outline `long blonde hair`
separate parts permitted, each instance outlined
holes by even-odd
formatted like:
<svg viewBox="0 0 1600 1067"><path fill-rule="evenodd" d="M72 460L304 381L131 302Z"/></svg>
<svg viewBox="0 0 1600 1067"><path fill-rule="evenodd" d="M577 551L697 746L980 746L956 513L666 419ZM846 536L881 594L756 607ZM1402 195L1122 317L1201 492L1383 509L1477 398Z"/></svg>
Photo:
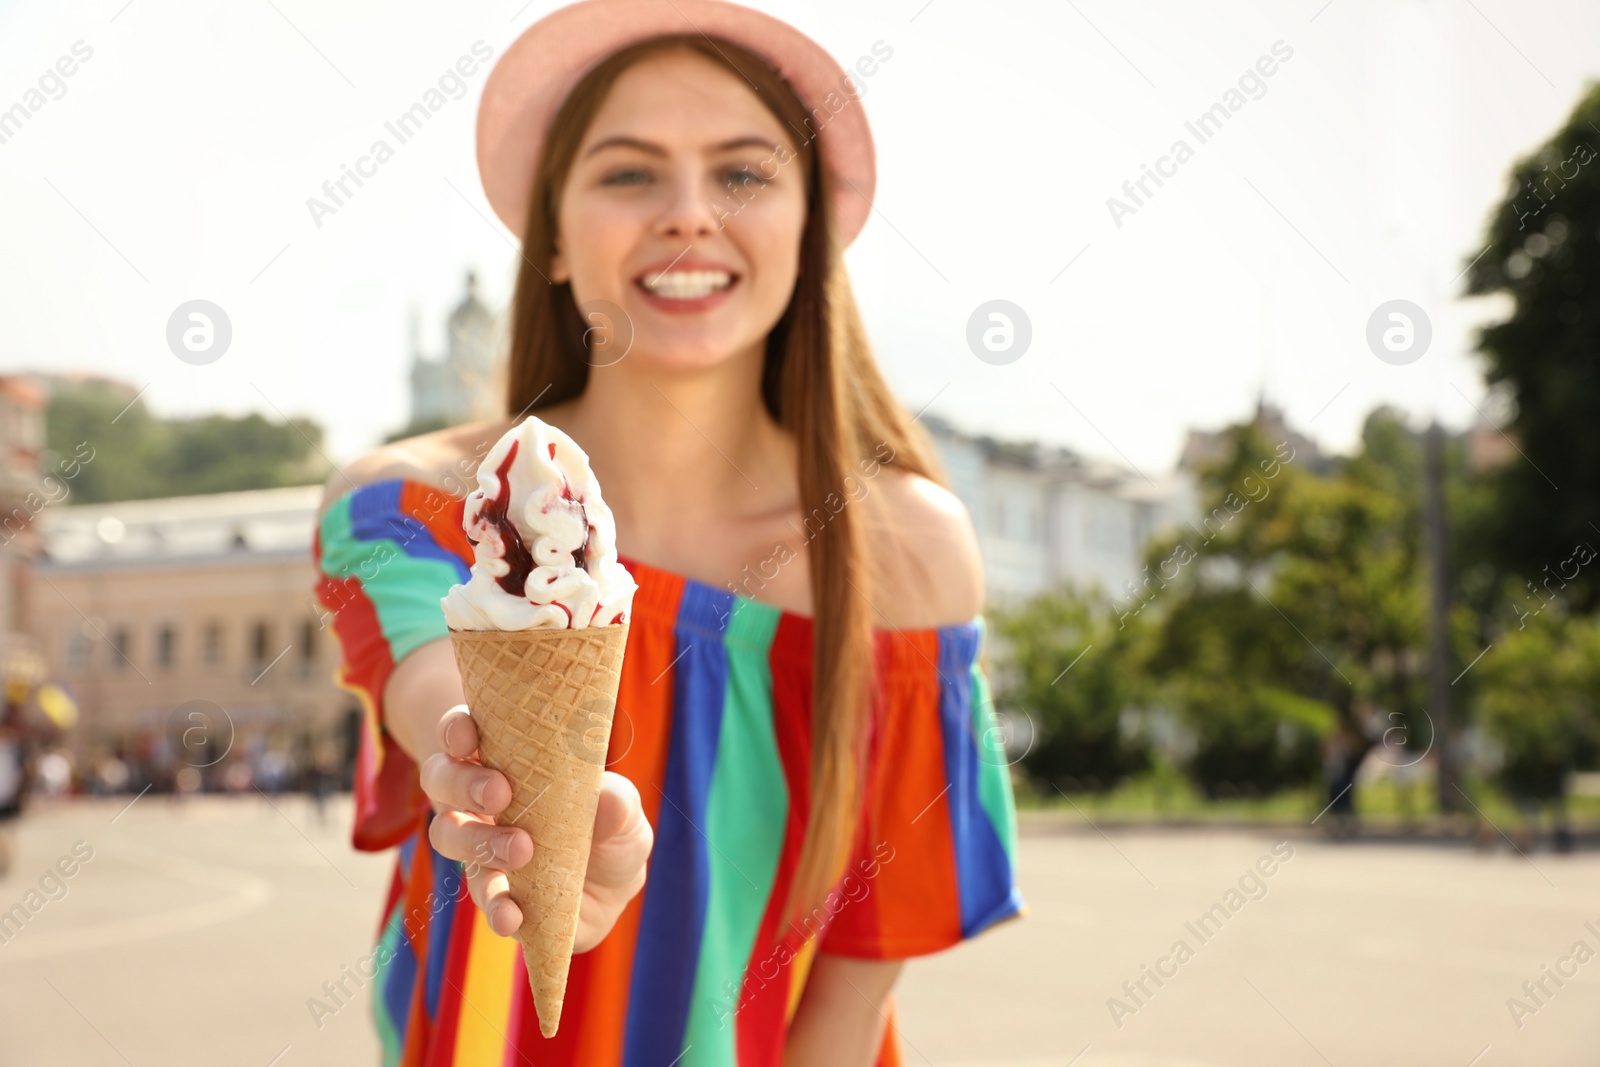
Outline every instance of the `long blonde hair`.
<svg viewBox="0 0 1600 1067"><path fill-rule="evenodd" d="M569 285L546 282L555 248L560 191L592 119L620 73L649 56L685 48L741 76L767 108L796 136L796 161L807 182L807 207L796 284L790 303L767 339L761 394L770 416L798 440L798 486L805 509L848 496L845 481L870 454L890 466L945 483L930 446L890 391L872 355L838 246L829 173L816 156L812 117L786 81L764 59L731 41L694 34L652 38L620 49L588 71L572 89L555 118L534 179L514 300L507 373L507 414L535 410L581 395L588 379L584 324ZM822 902L849 860L863 801L863 767L871 709L874 653L869 550L860 516L842 506L810 541L810 588L814 600L811 801L804 844L784 908L782 925Z"/></svg>

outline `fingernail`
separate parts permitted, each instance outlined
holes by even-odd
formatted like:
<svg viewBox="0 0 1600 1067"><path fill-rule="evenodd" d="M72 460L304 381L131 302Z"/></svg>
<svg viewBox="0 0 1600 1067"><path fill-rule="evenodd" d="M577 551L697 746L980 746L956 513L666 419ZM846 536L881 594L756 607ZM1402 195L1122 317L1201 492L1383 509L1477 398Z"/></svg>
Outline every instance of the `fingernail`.
<svg viewBox="0 0 1600 1067"><path fill-rule="evenodd" d="M487 784L487 778L480 775L469 788L469 794L475 806L481 809L484 807Z"/></svg>

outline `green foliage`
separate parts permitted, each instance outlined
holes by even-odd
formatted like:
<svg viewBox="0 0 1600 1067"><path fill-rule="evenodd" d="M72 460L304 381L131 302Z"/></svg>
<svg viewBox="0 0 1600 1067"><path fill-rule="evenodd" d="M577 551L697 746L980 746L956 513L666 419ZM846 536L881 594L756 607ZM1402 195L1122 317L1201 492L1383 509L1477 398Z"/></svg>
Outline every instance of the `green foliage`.
<svg viewBox="0 0 1600 1067"><path fill-rule="evenodd" d="M1515 796L1546 799L1561 795L1568 771L1594 767L1600 759L1600 624L1592 617L1561 618L1552 611L1524 628L1507 632L1478 666L1478 710L1482 726L1505 750L1499 780Z"/></svg>
<svg viewBox="0 0 1600 1067"><path fill-rule="evenodd" d="M1469 293L1509 296L1513 308L1507 319L1480 332L1479 349L1488 360L1487 380L1508 386L1516 407L1509 429L1524 456L1507 464L1496 476L1497 504L1485 526L1486 543L1502 570L1531 577L1570 553L1573 542L1595 536L1594 519L1600 512L1600 434L1594 433L1594 412L1600 408L1600 132L1600 86L1591 85L1562 128L1512 169L1507 195L1488 220L1486 248L1469 272ZM1583 611L1600 605L1600 567L1580 574L1568 596Z"/></svg>
<svg viewBox="0 0 1600 1067"><path fill-rule="evenodd" d="M1266 795L1315 781L1320 771L1319 747L1322 738L1332 730L1338 714L1330 705L1267 685L1234 686L1190 679L1180 686L1180 706L1187 719L1197 727L1197 746L1188 768L1190 777L1208 798Z"/></svg>
<svg viewBox="0 0 1600 1067"><path fill-rule="evenodd" d="M1196 737L1188 773L1208 795L1266 794L1316 779L1319 743L1342 720L1363 753L1372 742L1363 727L1374 714L1396 712L1403 720L1422 706L1425 597L1420 550L1419 484L1421 457L1415 437L1394 413L1380 410L1367 420L1362 453L1323 474L1310 469L1286 442L1269 442L1256 425L1232 428L1225 457L1202 475L1206 522L1153 549L1151 559L1168 558L1176 546L1191 545L1197 557L1158 598L1152 670L1165 684L1169 699Z"/></svg>
<svg viewBox="0 0 1600 1067"><path fill-rule="evenodd" d="M1008 672L1001 677L1000 704L1009 711L1026 713L1034 722L1040 736L1023 760L1023 766L1034 778L1067 791L1100 792L1114 787L1120 779L1148 768L1150 760L1149 742L1141 733L1124 731L1122 721L1140 699L1140 627L1119 625L1102 604L1088 596L1064 590L1040 595L1013 612L995 614L995 628L1007 645Z"/></svg>
<svg viewBox="0 0 1600 1067"><path fill-rule="evenodd" d="M1386 737L1418 753L1433 744L1428 681L1429 562L1424 547L1423 439L1392 409L1370 414L1356 456L1312 467L1254 425L1230 428L1221 460L1200 474L1201 518L1150 546L1145 570L1108 617L1086 598L1061 592L1040 598L999 623L1013 653L1006 700L1037 719L1043 736L1024 763L1035 779L1107 787L1154 761L1150 739L1123 735L1128 713L1159 726L1168 711L1188 737L1161 736L1161 748L1208 801L1293 794L1318 780L1324 742L1337 730L1349 740L1351 767ZM1493 518L1504 507L1503 486L1467 471L1465 438L1445 438L1443 455L1455 602L1449 617L1449 669L1459 723L1471 712L1503 751L1499 782L1517 797L1558 797L1568 771L1600 766L1600 618L1576 613L1562 582L1577 567L1600 573L1593 551L1573 544L1600 541L1600 533L1564 542L1528 576L1506 571L1486 545ZM1089 651L1064 678L1060 673L1087 647Z"/></svg>
<svg viewBox="0 0 1600 1067"><path fill-rule="evenodd" d="M285 424L273 423L256 413L241 417L213 416L180 420L163 420L152 416L140 398L130 405L121 393L100 383L58 387L46 410L46 463L72 455L81 442L94 449L94 456L69 483L72 503L98 503L318 483L326 477L330 468L319 452L321 428L308 419L294 419Z"/></svg>

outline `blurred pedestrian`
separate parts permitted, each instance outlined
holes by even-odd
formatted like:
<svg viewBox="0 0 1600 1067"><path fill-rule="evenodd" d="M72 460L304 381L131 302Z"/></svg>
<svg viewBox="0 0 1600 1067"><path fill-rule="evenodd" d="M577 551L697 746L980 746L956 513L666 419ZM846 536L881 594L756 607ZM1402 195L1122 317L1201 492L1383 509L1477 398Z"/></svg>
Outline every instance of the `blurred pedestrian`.
<svg viewBox="0 0 1600 1067"><path fill-rule="evenodd" d="M287 753L273 747L263 753L255 762L255 777L259 788L270 795L282 792L291 772L291 764Z"/></svg>
<svg viewBox="0 0 1600 1067"><path fill-rule="evenodd" d="M51 748L40 754L34 765L36 787L34 792L49 798L65 797L72 789L72 761L70 755L59 748Z"/></svg>
<svg viewBox="0 0 1600 1067"><path fill-rule="evenodd" d="M203 779L200 770L193 766L184 766L178 770L174 777L174 798L185 800L201 792L203 785Z"/></svg>
<svg viewBox="0 0 1600 1067"><path fill-rule="evenodd" d="M115 752L105 754L95 763L93 786L94 795L109 796L120 794L127 789L131 779L131 773L126 762Z"/></svg>
<svg viewBox="0 0 1600 1067"><path fill-rule="evenodd" d="M319 825L325 826L327 822L326 809L327 799L337 786L339 774L339 761L335 746L328 742L318 742L312 748L307 774L307 787L314 805Z"/></svg>
<svg viewBox="0 0 1600 1067"><path fill-rule="evenodd" d="M226 765L222 775L223 787L229 794L241 795L251 790L254 784L254 772L249 761L241 758L233 760Z"/></svg>
<svg viewBox="0 0 1600 1067"><path fill-rule="evenodd" d="M1354 805L1354 787L1356 772L1366 753L1366 746L1358 745L1349 726L1340 720L1323 743L1323 775L1326 786L1326 808L1323 815L1328 821L1324 831L1334 836L1353 836L1358 831Z"/></svg>
<svg viewBox="0 0 1600 1067"><path fill-rule="evenodd" d="M0 721L0 877L4 877L11 867L14 850L15 825L21 813L26 793L26 765L25 742L15 704L8 704L6 714Z"/></svg>

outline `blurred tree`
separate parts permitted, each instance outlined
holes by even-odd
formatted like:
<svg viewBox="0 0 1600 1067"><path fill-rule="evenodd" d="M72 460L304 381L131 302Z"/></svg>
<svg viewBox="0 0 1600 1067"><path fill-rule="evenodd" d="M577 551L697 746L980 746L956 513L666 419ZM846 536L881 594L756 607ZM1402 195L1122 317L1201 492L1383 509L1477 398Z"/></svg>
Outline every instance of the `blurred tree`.
<svg viewBox="0 0 1600 1067"><path fill-rule="evenodd" d="M999 705L1010 714L1025 713L1033 722L1039 736L1022 761L1032 777L1067 792L1111 790L1121 778L1144 771L1150 764L1150 746L1143 732L1123 727L1141 696L1140 626L1119 626L1100 598L1060 589L1034 598L1013 612L994 612L996 632L1005 643L1007 669L999 676Z"/></svg>
<svg viewBox="0 0 1600 1067"><path fill-rule="evenodd" d="M1469 270L1469 294L1502 294L1510 299L1510 316L1480 333L1478 348L1488 359L1487 381L1506 387L1516 409L1508 427L1523 455L1508 462L1495 477L1498 501L1487 527L1492 553L1502 568L1536 582L1545 568L1569 557L1577 541L1600 541L1600 435L1594 432L1594 412L1600 408L1600 83L1584 94L1563 126L1538 149L1512 166L1508 192L1487 223L1486 247ZM1566 597L1582 611L1600 606L1600 567L1587 567L1572 581Z"/></svg>
<svg viewBox="0 0 1600 1067"><path fill-rule="evenodd" d="M1266 440L1260 427L1246 424L1228 430L1229 452L1200 475L1206 516L1198 526L1152 548L1152 574L1173 579L1161 585L1158 630L1151 665L1199 737L1190 772L1207 794L1266 792L1312 780L1317 772L1316 743L1342 721L1354 742L1342 756L1353 770L1389 727L1400 724L1400 733L1418 754L1432 738L1423 718L1425 590L1420 562L1419 447L1396 413L1380 409L1366 420L1362 452L1323 476L1296 464L1292 446ZM1186 552L1195 561L1178 571L1170 563Z"/></svg>
<svg viewBox="0 0 1600 1067"><path fill-rule="evenodd" d="M1567 773L1595 766L1600 760L1600 625L1593 617L1563 617L1551 612L1524 629L1509 632L1489 651L1478 668L1478 709L1482 726L1504 751L1498 777L1510 793L1524 800L1547 800L1563 798Z"/></svg>
<svg viewBox="0 0 1600 1067"><path fill-rule="evenodd" d="M1198 726L1196 750L1187 769L1195 784L1210 798L1265 795L1316 780L1321 767L1320 742L1334 727L1337 713L1329 705L1271 686L1233 680L1221 685L1185 679L1180 702L1187 717Z"/></svg>
<svg viewBox="0 0 1600 1067"><path fill-rule="evenodd" d="M322 429L308 418L273 424L257 413L241 417L215 416L169 421L153 417L139 398L130 405L122 393L102 382L57 386L46 409L47 465L72 454L81 441L94 448L94 456L68 483L73 503L94 503L319 483L331 470L319 451Z"/></svg>

